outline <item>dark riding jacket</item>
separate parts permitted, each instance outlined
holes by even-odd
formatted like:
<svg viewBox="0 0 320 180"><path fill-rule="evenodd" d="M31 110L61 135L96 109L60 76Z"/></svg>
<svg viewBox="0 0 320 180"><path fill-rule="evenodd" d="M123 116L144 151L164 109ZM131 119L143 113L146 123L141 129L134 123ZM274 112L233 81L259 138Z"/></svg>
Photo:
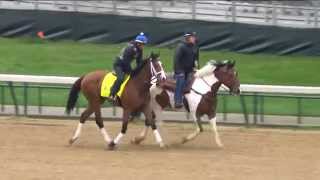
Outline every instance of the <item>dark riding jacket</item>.
<svg viewBox="0 0 320 180"><path fill-rule="evenodd" d="M132 63L133 59L136 59L136 63L138 67L142 62L142 57L143 51L138 48L136 43L135 42L131 42L127 44L129 45L123 49L118 57L116 57L116 60L114 64L114 67L121 67L122 71L125 73L130 73L132 70L131 65L131 61Z"/></svg>
<svg viewBox="0 0 320 180"><path fill-rule="evenodd" d="M199 55L199 50L198 46L189 43L183 42L182 42L177 46L174 58L174 72L177 73L188 73L192 72L194 67L195 67L196 63L196 61L198 65Z"/></svg>

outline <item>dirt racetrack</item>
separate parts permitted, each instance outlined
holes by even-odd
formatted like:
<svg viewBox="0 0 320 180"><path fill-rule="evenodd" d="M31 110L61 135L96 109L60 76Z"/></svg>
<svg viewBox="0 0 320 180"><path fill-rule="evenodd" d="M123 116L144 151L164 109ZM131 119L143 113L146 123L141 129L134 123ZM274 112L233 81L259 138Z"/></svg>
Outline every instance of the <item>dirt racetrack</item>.
<svg viewBox="0 0 320 180"><path fill-rule="evenodd" d="M199 136L195 141L182 145L178 144L182 136L187 134L193 130L191 124L179 124L167 123L162 128L163 137L170 146L168 150L161 150L155 143L151 132L147 140L140 146L130 144L129 140L143 127L142 123L130 124L128 133L116 151L105 150L105 145L96 127L94 122L90 121L84 126L82 135L79 141L72 147L67 147L67 141L74 131L78 121L28 119L13 117L0 117L0 180L104 180L109 179L114 180L181 180L203 180L208 179L221 180L320 180L320 131L315 131L267 129L246 129L242 127L219 127L220 134L225 147L221 150L214 144L213 135L206 126L207 131ZM113 137L117 134L121 125L120 122L105 122L107 129Z"/></svg>

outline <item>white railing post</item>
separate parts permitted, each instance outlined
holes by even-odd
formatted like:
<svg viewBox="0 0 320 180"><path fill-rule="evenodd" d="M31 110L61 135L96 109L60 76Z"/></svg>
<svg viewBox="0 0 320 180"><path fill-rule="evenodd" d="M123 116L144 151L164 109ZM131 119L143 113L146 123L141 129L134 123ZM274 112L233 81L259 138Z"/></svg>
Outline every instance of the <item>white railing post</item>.
<svg viewBox="0 0 320 180"><path fill-rule="evenodd" d="M38 0L36 0L34 3L34 8L35 10L39 10L39 4Z"/></svg>
<svg viewBox="0 0 320 180"><path fill-rule="evenodd" d="M113 8L112 6L113 9L112 10L113 14L116 14L117 12L117 0L112 0L112 2Z"/></svg>
<svg viewBox="0 0 320 180"><path fill-rule="evenodd" d="M130 3L130 8L134 13L135 15L137 12L136 1L128 1L129 5Z"/></svg>
<svg viewBox="0 0 320 180"><path fill-rule="evenodd" d="M191 4L192 18L194 21L196 18L196 2L197 4L196 0L192 0Z"/></svg>
<svg viewBox="0 0 320 180"><path fill-rule="evenodd" d="M73 3L73 8L76 13L78 10L78 5L77 0L75 0L71 2L73 2L72 5Z"/></svg>
<svg viewBox="0 0 320 180"><path fill-rule="evenodd" d="M236 2L234 1L232 1L232 5L231 10L232 8L232 22L235 23L236 21L236 15L237 17L236 10Z"/></svg>
<svg viewBox="0 0 320 180"><path fill-rule="evenodd" d="M155 2L153 1L151 1L152 11L152 17L157 17L157 12L155 11L157 11Z"/></svg>
<svg viewBox="0 0 320 180"><path fill-rule="evenodd" d="M272 25L276 26L277 24L277 8L275 4L274 3L273 1L272 3Z"/></svg>
<svg viewBox="0 0 320 180"><path fill-rule="evenodd" d="M319 21L318 23L319 19L319 7L316 7L314 10L314 27L317 28L319 27Z"/></svg>
<svg viewBox="0 0 320 180"><path fill-rule="evenodd" d="M269 22L269 14L268 16L269 6L267 5L265 5L265 22Z"/></svg>

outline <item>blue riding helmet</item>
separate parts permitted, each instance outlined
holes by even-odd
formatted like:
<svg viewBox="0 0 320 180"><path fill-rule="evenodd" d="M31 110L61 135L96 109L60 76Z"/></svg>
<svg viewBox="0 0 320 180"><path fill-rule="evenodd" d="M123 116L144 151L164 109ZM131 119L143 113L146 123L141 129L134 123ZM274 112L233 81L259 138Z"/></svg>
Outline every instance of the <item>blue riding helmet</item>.
<svg viewBox="0 0 320 180"><path fill-rule="evenodd" d="M140 34L136 36L135 41L136 42L140 43L147 44L148 40L148 39L142 31Z"/></svg>

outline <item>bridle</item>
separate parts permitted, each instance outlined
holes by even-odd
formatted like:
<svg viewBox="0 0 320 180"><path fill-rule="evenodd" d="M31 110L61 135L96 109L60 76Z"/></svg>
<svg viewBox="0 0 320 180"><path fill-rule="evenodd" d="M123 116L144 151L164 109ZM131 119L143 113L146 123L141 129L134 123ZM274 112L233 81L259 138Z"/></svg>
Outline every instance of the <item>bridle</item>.
<svg viewBox="0 0 320 180"><path fill-rule="evenodd" d="M157 62L159 65L161 69L159 72L157 72L152 62L152 58L149 59L150 63L151 77L150 84L153 85L157 83L158 79L157 77L160 75L161 79L166 79L166 76L162 66L162 63L159 61Z"/></svg>

